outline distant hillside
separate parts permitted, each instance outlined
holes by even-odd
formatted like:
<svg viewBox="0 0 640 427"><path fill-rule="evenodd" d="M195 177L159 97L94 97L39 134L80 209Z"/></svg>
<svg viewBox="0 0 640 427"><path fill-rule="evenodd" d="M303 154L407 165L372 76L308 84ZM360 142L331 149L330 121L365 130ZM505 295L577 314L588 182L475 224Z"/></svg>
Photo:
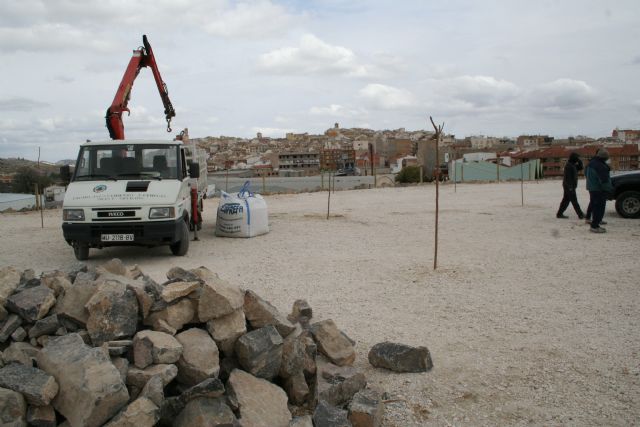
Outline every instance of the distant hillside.
<svg viewBox="0 0 640 427"><path fill-rule="evenodd" d="M34 161L18 158L0 158L0 174L9 174L17 172L21 167L28 167L38 169L38 163ZM45 172L47 175L53 173L59 173L59 166L54 164L48 163L40 162L39 169Z"/></svg>

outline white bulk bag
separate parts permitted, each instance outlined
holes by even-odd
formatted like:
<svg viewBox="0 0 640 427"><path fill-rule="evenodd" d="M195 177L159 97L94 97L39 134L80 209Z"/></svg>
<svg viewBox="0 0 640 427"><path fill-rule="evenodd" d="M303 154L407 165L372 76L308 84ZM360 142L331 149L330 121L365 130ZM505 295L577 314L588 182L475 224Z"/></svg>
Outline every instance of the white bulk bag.
<svg viewBox="0 0 640 427"><path fill-rule="evenodd" d="M247 181L238 194L231 194L221 191L221 199L217 210L216 231L216 236L227 237L240 237L247 238L269 233L267 204L261 195L249 192L249 181Z"/></svg>

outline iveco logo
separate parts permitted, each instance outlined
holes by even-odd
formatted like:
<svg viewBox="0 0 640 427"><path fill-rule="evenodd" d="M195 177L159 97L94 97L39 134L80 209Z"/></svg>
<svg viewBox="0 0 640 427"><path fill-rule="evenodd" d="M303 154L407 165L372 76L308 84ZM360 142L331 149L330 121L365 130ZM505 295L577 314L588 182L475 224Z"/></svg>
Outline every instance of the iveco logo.
<svg viewBox="0 0 640 427"><path fill-rule="evenodd" d="M109 217L123 217L125 215L123 211L117 211L115 212L108 212L107 215Z"/></svg>
<svg viewBox="0 0 640 427"><path fill-rule="evenodd" d="M98 193L100 193L106 190L107 188L107 186L103 184L99 184L101 185L97 185L93 188L93 192Z"/></svg>

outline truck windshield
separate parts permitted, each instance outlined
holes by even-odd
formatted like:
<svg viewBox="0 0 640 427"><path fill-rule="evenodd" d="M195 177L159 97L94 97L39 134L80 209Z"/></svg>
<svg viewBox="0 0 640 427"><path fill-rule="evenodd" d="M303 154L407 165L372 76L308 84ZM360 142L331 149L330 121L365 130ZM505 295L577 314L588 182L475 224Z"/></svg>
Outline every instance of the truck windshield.
<svg viewBox="0 0 640 427"><path fill-rule="evenodd" d="M179 150L178 145L124 144L116 145L99 145L82 147L78 159L74 180L78 181L132 179L178 179L179 173Z"/></svg>

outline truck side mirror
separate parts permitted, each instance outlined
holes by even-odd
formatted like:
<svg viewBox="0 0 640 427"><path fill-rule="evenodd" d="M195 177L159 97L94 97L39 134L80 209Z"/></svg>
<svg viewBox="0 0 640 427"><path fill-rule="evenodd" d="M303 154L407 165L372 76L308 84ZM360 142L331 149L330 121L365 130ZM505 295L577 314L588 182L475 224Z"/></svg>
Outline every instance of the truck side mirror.
<svg viewBox="0 0 640 427"><path fill-rule="evenodd" d="M70 167L69 165L65 165L60 167L60 175L61 179L66 186L70 182L71 176Z"/></svg>
<svg viewBox="0 0 640 427"><path fill-rule="evenodd" d="M189 174L190 178L199 178L200 176L200 170L199 163L191 163L190 165Z"/></svg>

